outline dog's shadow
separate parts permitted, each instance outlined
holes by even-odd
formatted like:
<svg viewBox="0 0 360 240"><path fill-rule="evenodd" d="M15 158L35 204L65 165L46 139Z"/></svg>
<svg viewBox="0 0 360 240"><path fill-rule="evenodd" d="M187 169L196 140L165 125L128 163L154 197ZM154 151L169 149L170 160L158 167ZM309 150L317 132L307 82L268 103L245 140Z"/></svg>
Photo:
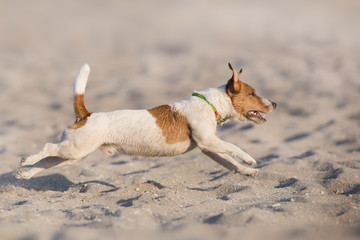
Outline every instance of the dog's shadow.
<svg viewBox="0 0 360 240"><path fill-rule="evenodd" d="M0 192L6 191L10 191L14 187L20 187L24 188L28 190L45 191L52 191L65 192L71 187L76 185L75 183L69 180L64 176L60 174L54 174L46 176L35 177L28 180L18 179L14 176L14 172L11 172L0 175Z"/></svg>
<svg viewBox="0 0 360 240"><path fill-rule="evenodd" d="M69 190L70 188L78 186L82 186L89 183L93 183L110 187L110 189L105 192L110 192L118 190L119 188L109 183L102 181L94 180L96 181L91 181L75 183L71 181L64 176L60 174L55 174L44 176L34 177L28 180L21 179L17 179L14 174L14 172L11 172L0 175L0 192L6 192L13 191L14 188L20 187L28 190L43 191L50 191L65 192Z"/></svg>

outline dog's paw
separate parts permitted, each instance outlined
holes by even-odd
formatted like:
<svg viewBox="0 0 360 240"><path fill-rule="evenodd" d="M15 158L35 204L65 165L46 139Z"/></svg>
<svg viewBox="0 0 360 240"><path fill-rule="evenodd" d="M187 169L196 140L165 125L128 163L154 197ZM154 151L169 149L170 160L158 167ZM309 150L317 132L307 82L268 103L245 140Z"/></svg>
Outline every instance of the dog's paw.
<svg viewBox="0 0 360 240"><path fill-rule="evenodd" d="M22 166L26 166L27 164L27 160L28 158L27 157L23 157L22 159L21 157L20 164L18 165Z"/></svg>
<svg viewBox="0 0 360 240"><path fill-rule="evenodd" d="M243 159L243 161L249 165L254 166L256 166L257 165L256 160L249 155L247 158Z"/></svg>
<svg viewBox="0 0 360 240"><path fill-rule="evenodd" d="M245 175L254 177L258 174L259 170L257 169L247 168L245 172L244 173Z"/></svg>
<svg viewBox="0 0 360 240"><path fill-rule="evenodd" d="M250 176L253 176L254 177L258 174L259 170L255 169L254 170Z"/></svg>
<svg viewBox="0 0 360 240"><path fill-rule="evenodd" d="M27 166L31 166L35 164L37 162L33 162L35 161L30 157L23 157L22 159L21 157L20 164L18 164L22 167Z"/></svg>
<svg viewBox="0 0 360 240"><path fill-rule="evenodd" d="M32 177L27 170L28 169L20 169L14 174L17 179L30 179Z"/></svg>
<svg viewBox="0 0 360 240"><path fill-rule="evenodd" d="M253 177L257 175L259 171L260 170L246 167L242 167L240 168L236 168L238 169L234 170L234 173L239 173L247 176L251 176Z"/></svg>
<svg viewBox="0 0 360 240"><path fill-rule="evenodd" d="M21 158L19 166L20 165L22 167L28 166L32 166L39 161L37 159L30 156L27 157L25 157Z"/></svg>

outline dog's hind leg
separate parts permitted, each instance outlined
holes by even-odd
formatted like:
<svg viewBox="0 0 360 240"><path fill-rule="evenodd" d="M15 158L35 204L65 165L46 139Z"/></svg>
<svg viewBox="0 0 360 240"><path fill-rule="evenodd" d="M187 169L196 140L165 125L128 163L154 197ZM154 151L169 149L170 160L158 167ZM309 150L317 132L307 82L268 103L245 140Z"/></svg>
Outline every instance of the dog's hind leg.
<svg viewBox="0 0 360 240"><path fill-rule="evenodd" d="M29 166L33 165L42 159L43 159L50 156L58 156L58 154L59 144L47 143L46 143L42 150L36 154L26 157L21 159L20 164L20 166Z"/></svg>
<svg viewBox="0 0 360 240"><path fill-rule="evenodd" d="M26 158L22 159L20 165L24 167L25 166L32 166L29 168L20 168L16 174L16 177L26 179L30 178L41 171L48 168L55 167L59 167L69 165L74 163L78 161L90 153L97 149L98 145L95 143L76 145L70 141L66 140L58 144L47 143L42 150L38 153L30 156Z"/></svg>
<svg viewBox="0 0 360 240"><path fill-rule="evenodd" d="M19 179L29 179L40 172L46 169L54 167L62 167L64 166L71 165L79 161L81 159L65 159L58 157L48 157L39 161L31 167L29 168L21 168L15 173L15 177Z"/></svg>
<svg viewBox="0 0 360 240"><path fill-rule="evenodd" d="M35 154L25 158L22 158L20 162L20 166L31 166L35 164L39 161L45 158L50 157L60 157L66 159L80 159L84 157L98 148L100 144L96 142L92 142L80 141L82 138L79 137L78 139L68 140L64 140L57 144L50 143L46 143L42 150Z"/></svg>
<svg viewBox="0 0 360 240"><path fill-rule="evenodd" d="M240 164L235 160L226 154L219 153L215 153L207 151L202 150L203 153L215 161L231 171L245 175L251 176L255 176L258 172L258 170L256 169L246 167Z"/></svg>

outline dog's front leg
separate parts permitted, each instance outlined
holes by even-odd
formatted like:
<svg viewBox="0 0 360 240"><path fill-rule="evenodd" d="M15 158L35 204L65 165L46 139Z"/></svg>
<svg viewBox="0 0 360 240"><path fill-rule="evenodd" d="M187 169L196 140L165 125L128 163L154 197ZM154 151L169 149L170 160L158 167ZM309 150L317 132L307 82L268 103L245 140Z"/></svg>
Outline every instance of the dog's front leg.
<svg viewBox="0 0 360 240"><path fill-rule="evenodd" d="M207 134L208 135L198 135L194 134L193 137L197 144L200 149L209 152L211 152L219 154L226 154L233 158L241 160L246 163L250 165L256 165L256 162L254 158L253 158L248 154L236 146L230 143L224 141L220 139L216 136Z"/></svg>
<svg viewBox="0 0 360 240"><path fill-rule="evenodd" d="M246 167L240 164L229 156L225 154L218 154L211 152L205 151L203 150L202 152L209 157L226 168L233 172L242 174L250 176L254 176L259 172L257 171L259 170Z"/></svg>

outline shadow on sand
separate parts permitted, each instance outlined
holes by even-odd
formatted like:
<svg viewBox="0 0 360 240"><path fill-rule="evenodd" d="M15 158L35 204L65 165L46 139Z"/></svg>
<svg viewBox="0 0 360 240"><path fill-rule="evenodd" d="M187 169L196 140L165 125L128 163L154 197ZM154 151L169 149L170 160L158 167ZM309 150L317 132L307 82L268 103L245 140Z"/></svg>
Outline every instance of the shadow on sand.
<svg viewBox="0 0 360 240"><path fill-rule="evenodd" d="M51 190L52 191L56 191L63 192L67 191L70 187L75 185L74 183L62 175L58 174L54 174L46 176L35 177L28 180L18 179L15 177L13 172L9 172L4 174L0 176L0 192L6 191L12 187L20 187L24 188L28 190L45 191Z"/></svg>
<svg viewBox="0 0 360 240"><path fill-rule="evenodd" d="M83 186L92 183L106 186L112 188L105 192L111 192L120 189L114 185L108 183L103 181L93 180L95 181L90 181L75 183L71 181L64 176L60 174L54 174L45 176L35 177L28 180L18 179L15 177L13 172L9 172L4 174L0 176L0 192L6 192L11 191L15 187L20 187L28 190L43 191L50 191L65 192L72 187ZM82 187L82 192L87 192Z"/></svg>

